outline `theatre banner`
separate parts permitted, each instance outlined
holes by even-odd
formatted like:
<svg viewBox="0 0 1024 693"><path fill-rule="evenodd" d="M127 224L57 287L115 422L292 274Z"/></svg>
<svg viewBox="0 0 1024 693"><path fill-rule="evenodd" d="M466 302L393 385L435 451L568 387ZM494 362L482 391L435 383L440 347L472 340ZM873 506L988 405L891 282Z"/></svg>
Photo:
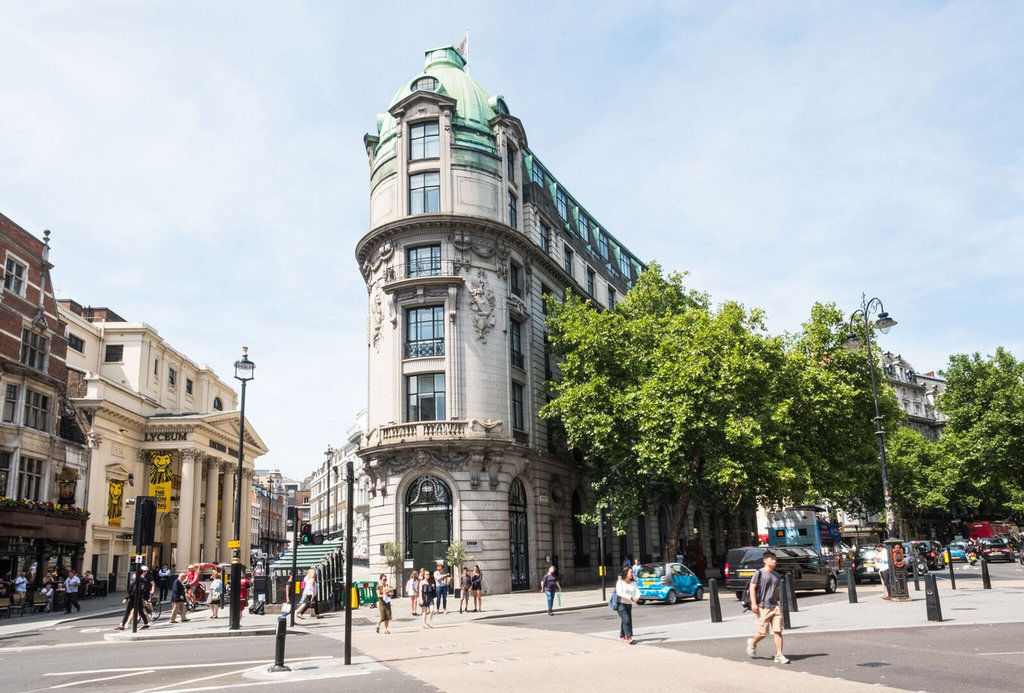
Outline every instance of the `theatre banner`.
<svg viewBox="0 0 1024 693"><path fill-rule="evenodd" d="M157 501L157 513L164 513L170 510L170 503L172 484L172 454L168 452L152 452L150 460L151 464L149 479L149 495L156 497Z"/></svg>

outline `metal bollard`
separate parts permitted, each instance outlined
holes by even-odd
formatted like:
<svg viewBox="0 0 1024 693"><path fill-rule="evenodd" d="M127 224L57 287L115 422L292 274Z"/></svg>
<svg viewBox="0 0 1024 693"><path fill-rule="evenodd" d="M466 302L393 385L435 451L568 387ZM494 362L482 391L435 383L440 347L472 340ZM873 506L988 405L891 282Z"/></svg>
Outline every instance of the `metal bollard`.
<svg viewBox="0 0 1024 693"><path fill-rule="evenodd" d="M789 605L788 590L789 589L787 577L785 575L781 577L780 588L780 604L782 609L783 623L786 630L792 629Z"/></svg>
<svg viewBox="0 0 1024 693"><path fill-rule="evenodd" d="M799 612L799 607L795 593L795 587L792 579L787 579L785 584L787 585L789 608L790 612Z"/></svg>
<svg viewBox="0 0 1024 693"><path fill-rule="evenodd" d="M852 566L847 568L846 575L848 594L849 603L857 603L858 599L857 595L854 569Z"/></svg>
<svg viewBox="0 0 1024 693"><path fill-rule="evenodd" d="M915 591L920 591L919 572L919 567L918 563L915 559L912 563L912 567L914 584Z"/></svg>
<svg viewBox="0 0 1024 693"><path fill-rule="evenodd" d="M288 615L291 609L289 604L282 604L282 610L277 622L277 626L275 648L275 664L267 670L270 672L278 672L291 671L291 669L284 664L285 648L285 642L287 629Z"/></svg>
<svg viewBox="0 0 1024 693"><path fill-rule="evenodd" d="M936 576L932 574L925 575L927 617L929 621L942 621L941 606L937 587Z"/></svg>
<svg viewBox="0 0 1024 693"><path fill-rule="evenodd" d="M719 623L723 621L717 583L716 579L711 579L708 584L709 590L709 595L710 617L712 623Z"/></svg>
<svg viewBox="0 0 1024 693"><path fill-rule="evenodd" d="M952 559L950 550L947 548L946 552L946 556L950 575L951 589L956 590L956 582L954 570L954 565Z"/></svg>
<svg viewBox="0 0 1024 693"><path fill-rule="evenodd" d="M988 561L982 559L982 571L983 589L992 589L991 581L988 564Z"/></svg>

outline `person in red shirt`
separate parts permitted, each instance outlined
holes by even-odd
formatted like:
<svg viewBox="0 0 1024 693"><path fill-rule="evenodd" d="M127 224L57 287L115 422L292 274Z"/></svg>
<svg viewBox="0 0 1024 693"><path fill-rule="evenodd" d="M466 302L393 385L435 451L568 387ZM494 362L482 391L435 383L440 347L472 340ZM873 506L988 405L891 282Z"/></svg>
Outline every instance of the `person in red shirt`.
<svg viewBox="0 0 1024 693"><path fill-rule="evenodd" d="M251 585L251 580L246 575L244 567L241 572L239 596L240 597L239 618L243 615L248 605L249 593Z"/></svg>

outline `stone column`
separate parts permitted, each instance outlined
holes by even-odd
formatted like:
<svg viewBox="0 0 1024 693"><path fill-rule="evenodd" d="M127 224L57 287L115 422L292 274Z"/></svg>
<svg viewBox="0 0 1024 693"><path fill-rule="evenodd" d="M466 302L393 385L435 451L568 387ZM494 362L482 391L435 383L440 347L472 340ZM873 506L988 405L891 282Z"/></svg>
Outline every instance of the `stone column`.
<svg viewBox="0 0 1024 693"><path fill-rule="evenodd" d="M196 559L192 542L193 522L197 505L194 493L196 470L195 464L197 455L197 451L193 449L185 449L180 451L181 461L181 482L179 492L179 505L177 535L177 564L181 570Z"/></svg>
<svg viewBox="0 0 1024 693"><path fill-rule="evenodd" d="M217 498L219 474L219 468L215 459L211 457L206 457L205 462L207 469L206 500L206 506L204 532L204 559L209 562L216 562L217 552L217 523L218 519Z"/></svg>
<svg viewBox="0 0 1024 693"><path fill-rule="evenodd" d="M242 508L240 560L245 567L249 566L251 543L252 495L252 487L253 471L249 469L243 469L242 500Z"/></svg>
<svg viewBox="0 0 1024 693"><path fill-rule="evenodd" d="M201 506L203 490L203 454L199 451L195 451L195 470L193 490L194 501L193 508L193 519L192 542L194 557L197 562L200 558L200 545L203 540L202 517L202 510Z"/></svg>
<svg viewBox="0 0 1024 693"><path fill-rule="evenodd" d="M221 513L220 561L225 562L229 561L231 554L227 544L233 537L233 525L232 521L234 505L235 489L235 466L229 463L220 462L223 473L223 485Z"/></svg>

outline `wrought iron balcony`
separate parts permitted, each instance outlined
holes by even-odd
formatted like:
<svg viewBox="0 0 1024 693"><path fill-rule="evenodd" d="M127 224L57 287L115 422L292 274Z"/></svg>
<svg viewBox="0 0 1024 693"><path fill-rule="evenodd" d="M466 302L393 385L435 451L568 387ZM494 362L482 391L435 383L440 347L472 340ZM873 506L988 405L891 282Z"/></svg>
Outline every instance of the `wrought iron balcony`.
<svg viewBox="0 0 1024 693"><path fill-rule="evenodd" d="M518 350L513 349L510 353L512 365L517 367L521 369L524 368L524 357L522 352Z"/></svg>
<svg viewBox="0 0 1024 693"><path fill-rule="evenodd" d="M452 276L456 275L453 260L445 260L429 258L408 262L404 262L386 267L384 275L384 282L388 283L412 279L429 277Z"/></svg>
<svg viewBox="0 0 1024 693"><path fill-rule="evenodd" d="M443 339L422 341L408 342L404 343L404 359L414 358L444 356L445 352Z"/></svg>

